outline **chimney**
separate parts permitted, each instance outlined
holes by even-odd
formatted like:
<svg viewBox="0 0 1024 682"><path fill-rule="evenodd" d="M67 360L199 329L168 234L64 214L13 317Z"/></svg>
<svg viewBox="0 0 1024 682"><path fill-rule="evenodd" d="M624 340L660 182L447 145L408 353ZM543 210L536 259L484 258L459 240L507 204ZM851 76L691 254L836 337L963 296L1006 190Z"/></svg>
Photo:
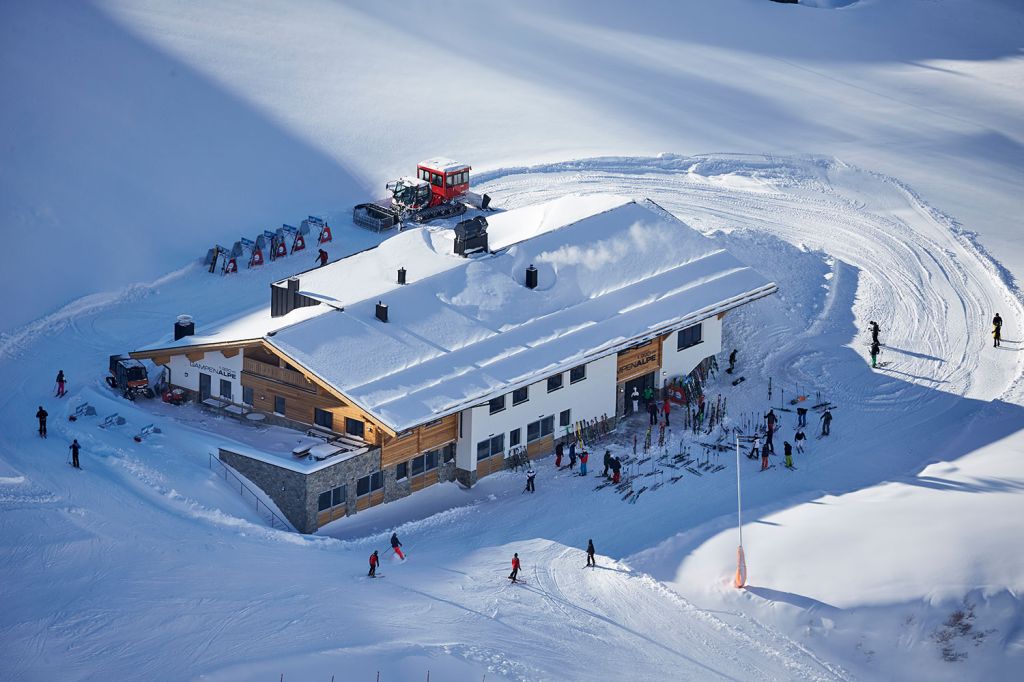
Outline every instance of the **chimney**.
<svg viewBox="0 0 1024 682"><path fill-rule="evenodd" d="M188 315L179 315L174 325L174 340L176 341L188 336L194 335L195 331L195 325L192 317Z"/></svg>
<svg viewBox="0 0 1024 682"><path fill-rule="evenodd" d="M293 295L298 293L300 283L299 279L295 277L292 277L287 279L287 290Z"/></svg>
<svg viewBox="0 0 1024 682"><path fill-rule="evenodd" d="M402 285L406 285L406 269L403 267L398 269L397 276L397 280L398 284Z"/></svg>
<svg viewBox="0 0 1024 682"><path fill-rule="evenodd" d="M376 305L376 318L383 322L388 322L388 305L383 303L379 301Z"/></svg>
<svg viewBox="0 0 1024 682"><path fill-rule="evenodd" d="M531 264L526 270L525 286L530 289L535 289L538 285L538 270Z"/></svg>

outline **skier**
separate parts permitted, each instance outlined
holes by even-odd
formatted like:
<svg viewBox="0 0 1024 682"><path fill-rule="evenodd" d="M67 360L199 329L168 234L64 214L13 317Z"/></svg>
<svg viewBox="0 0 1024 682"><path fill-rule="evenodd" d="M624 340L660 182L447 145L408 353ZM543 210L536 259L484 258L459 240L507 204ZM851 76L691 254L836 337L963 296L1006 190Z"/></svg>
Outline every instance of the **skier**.
<svg viewBox="0 0 1024 682"><path fill-rule="evenodd" d="M607 479L609 476L609 468L612 463L612 458L610 450L606 450L603 460L604 466L603 477Z"/></svg>
<svg viewBox="0 0 1024 682"><path fill-rule="evenodd" d="M527 479L526 487L524 492L528 491L534 494L535 490L535 484L534 482L536 474L531 465L528 469L526 473Z"/></svg>
<svg viewBox="0 0 1024 682"><path fill-rule="evenodd" d="M658 407L657 403L653 400L648 402L648 409L650 421L650 425L656 425L658 418Z"/></svg>
<svg viewBox="0 0 1024 682"><path fill-rule="evenodd" d="M327 264L329 257L328 252L321 248L316 259L319 264L318 267L321 267Z"/></svg>
<svg viewBox="0 0 1024 682"><path fill-rule="evenodd" d="M370 555L369 560L369 567L368 577L376 577L376 571L379 561L378 551L374 549L374 552Z"/></svg>
<svg viewBox="0 0 1024 682"><path fill-rule="evenodd" d="M804 451L804 441L807 439L803 430L798 428L794 437L797 452L802 454Z"/></svg>
<svg viewBox="0 0 1024 682"><path fill-rule="evenodd" d="M769 448L767 442L761 451L762 466L761 464L761 471L765 470L769 468Z"/></svg>
<svg viewBox="0 0 1024 682"><path fill-rule="evenodd" d="M570 470L573 470L575 468L576 460L576 441L571 441L569 445L569 456L570 460L569 465Z"/></svg>
<svg viewBox="0 0 1024 682"><path fill-rule="evenodd" d="M47 438L47 427L46 422L48 414L40 404L40 406L36 414L39 424L39 433L40 437Z"/></svg>
<svg viewBox="0 0 1024 682"><path fill-rule="evenodd" d="M1002 320L1001 316L997 313L994 317L992 322L993 326L993 331L994 347L999 347L1001 342L1001 332Z"/></svg>
<svg viewBox="0 0 1024 682"><path fill-rule="evenodd" d="M796 409L798 417L798 427L806 427L806 418L808 410L802 407L799 407Z"/></svg>
<svg viewBox="0 0 1024 682"><path fill-rule="evenodd" d="M79 454L80 446L76 439L74 439L72 444L69 447L72 453L72 466L75 468L80 468L79 461Z"/></svg>
<svg viewBox="0 0 1024 682"><path fill-rule="evenodd" d="M587 474L587 463L589 458L589 454L586 450L582 450L580 457L580 464L581 462L580 475L585 477Z"/></svg>
<svg viewBox="0 0 1024 682"><path fill-rule="evenodd" d="M639 410L639 401L640 395L638 390L635 386L631 395L632 407L632 412L637 413Z"/></svg>
<svg viewBox="0 0 1024 682"><path fill-rule="evenodd" d="M788 441L784 441L784 448L785 466L791 469L793 468L792 455L792 445Z"/></svg>
<svg viewBox="0 0 1024 682"><path fill-rule="evenodd" d="M564 449L564 442L559 442L556 446L556 461L555 459L556 468L560 468L562 460Z"/></svg>
<svg viewBox="0 0 1024 682"><path fill-rule="evenodd" d="M871 364L872 368L877 368L877 357L880 351L880 347L878 341L873 341L870 347Z"/></svg>
<svg viewBox="0 0 1024 682"><path fill-rule="evenodd" d="M822 423L822 429L821 436L826 436L830 435L830 425L832 420L832 416L830 411L827 407L821 417Z"/></svg>
<svg viewBox="0 0 1024 682"><path fill-rule="evenodd" d="M767 427L767 440L766 445L774 455L773 436L777 422L777 418L772 408L769 411L765 416Z"/></svg>
<svg viewBox="0 0 1024 682"><path fill-rule="evenodd" d="M703 419L705 411L705 404L704 395L700 394L698 397L698 407L696 415L696 420L698 421L698 425Z"/></svg>
<svg viewBox="0 0 1024 682"><path fill-rule="evenodd" d="M732 374L735 368L736 359L737 355L737 350L733 349L729 355L729 366L726 371L727 373Z"/></svg>
<svg viewBox="0 0 1024 682"><path fill-rule="evenodd" d="M518 553L514 553L514 556L512 560L512 571L508 577L513 583L517 583L517 576L520 569L520 561L518 555Z"/></svg>
<svg viewBox="0 0 1024 682"><path fill-rule="evenodd" d="M405 557L401 549L402 544L399 540L396 532L394 532L390 540L392 548L394 552L400 559L404 561Z"/></svg>
<svg viewBox="0 0 1024 682"><path fill-rule="evenodd" d="M878 338L880 331L880 327L876 321L873 320L869 322L869 330L872 336L872 342L876 344L879 342Z"/></svg>
<svg viewBox="0 0 1024 682"><path fill-rule="evenodd" d="M57 388L56 397L63 397L65 394L65 388L66 380L64 375L63 370L59 370L59 371L56 377L56 384Z"/></svg>
<svg viewBox="0 0 1024 682"><path fill-rule="evenodd" d="M595 550L592 539L589 539L587 549L587 567L591 566L596 567L595 554Z"/></svg>
<svg viewBox="0 0 1024 682"><path fill-rule="evenodd" d="M671 410L670 401L666 399L663 405L663 411L665 419L665 425L668 426L670 425L669 419Z"/></svg>
<svg viewBox="0 0 1024 682"><path fill-rule="evenodd" d="M756 460L760 453L759 438L755 435L753 439L753 443L752 448L749 454L747 455L748 459Z"/></svg>
<svg viewBox="0 0 1024 682"><path fill-rule="evenodd" d="M616 485L620 483L621 478L620 476L621 462L618 457L613 457L611 465L612 471L613 472L612 479L612 483Z"/></svg>

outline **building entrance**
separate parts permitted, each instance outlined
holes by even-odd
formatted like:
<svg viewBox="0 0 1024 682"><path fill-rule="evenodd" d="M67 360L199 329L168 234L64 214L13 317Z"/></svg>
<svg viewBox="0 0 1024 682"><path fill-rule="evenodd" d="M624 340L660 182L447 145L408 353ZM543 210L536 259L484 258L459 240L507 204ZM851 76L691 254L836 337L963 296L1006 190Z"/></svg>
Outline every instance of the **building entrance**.
<svg viewBox="0 0 1024 682"><path fill-rule="evenodd" d="M644 412L647 408L642 396L648 387L656 391L655 378L658 371L653 371L649 373L626 381L625 384L625 404L624 411L626 415L631 414L633 410L632 399L633 390L636 389L641 397L639 403L639 411Z"/></svg>

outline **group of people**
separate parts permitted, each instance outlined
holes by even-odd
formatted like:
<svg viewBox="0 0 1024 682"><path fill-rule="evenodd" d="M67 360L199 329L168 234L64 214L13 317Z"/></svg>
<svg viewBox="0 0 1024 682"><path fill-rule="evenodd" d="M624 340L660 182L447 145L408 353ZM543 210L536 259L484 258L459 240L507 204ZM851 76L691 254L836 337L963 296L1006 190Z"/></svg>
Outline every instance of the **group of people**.
<svg viewBox="0 0 1024 682"><path fill-rule="evenodd" d="M517 551L513 556L511 564L512 570L508 577L511 582L518 583L518 575L521 568L521 562ZM586 551L586 567L596 567L595 548L592 539L588 539Z"/></svg>
<svg viewBox="0 0 1024 682"><path fill-rule="evenodd" d="M589 454L585 449L581 451L577 458L577 443L575 439L567 438L568 446L568 455L569 461L567 466L571 470L575 469L577 459L579 459L580 465L580 476L586 476L588 470ZM565 454L565 442L559 442L556 446L555 454L556 454L555 464L556 468L562 468L562 461Z"/></svg>
<svg viewBox="0 0 1024 682"><path fill-rule="evenodd" d="M376 572L380 562L379 551L375 549L369 558L369 568L368 577L377 577ZM396 532L394 532L391 537L390 543L392 547L392 551L404 562L405 556L401 548L402 544L399 540Z"/></svg>
<svg viewBox="0 0 1024 682"><path fill-rule="evenodd" d="M38 422L38 432L40 437L44 439L48 437L47 425L48 413L41 404L39 405L35 416ZM55 382L55 397L64 397L66 394L66 385L67 381L63 370L59 370ZM69 462L74 468L81 468L79 462L79 454L81 447L76 438L69 446L70 453Z"/></svg>
<svg viewBox="0 0 1024 682"><path fill-rule="evenodd" d="M764 415L766 427L766 436L764 446L760 445L760 437L754 436L753 447L748 455L749 459L761 458L761 471L770 468L769 456L775 454L774 443L774 436L778 429L779 423L773 409L769 409L768 413ZM808 409L800 407L796 409L798 419L794 437L795 446L788 441L783 441L785 467L794 468L792 458L794 450L798 453L804 453L804 445L807 438L804 430L808 424L806 420ZM830 427L833 417L829 408L826 406L820 417L822 428L821 433L822 437L830 435Z"/></svg>

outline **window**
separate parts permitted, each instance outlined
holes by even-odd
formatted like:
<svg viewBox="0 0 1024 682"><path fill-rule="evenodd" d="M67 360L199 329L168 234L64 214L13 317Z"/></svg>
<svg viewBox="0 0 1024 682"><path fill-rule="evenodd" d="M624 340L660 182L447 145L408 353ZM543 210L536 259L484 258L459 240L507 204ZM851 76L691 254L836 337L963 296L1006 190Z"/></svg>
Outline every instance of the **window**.
<svg viewBox="0 0 1024 682"><path fill-rule="evenodd" d="M432 450L414 458L412 461L412 475L414 476L437 469L438 464L438 457L441 450Z"/></svg>
<svg viewBox="0 0 1024 682"><path fill-rule="evenodd" d="M505 410L506 406L506 396L502 395L489 401L489 413L492 415Z"/></svg>
<svg viewBox="0 0 1024 682"><path fill-rule="evenodd" d="M321 493L318 498L318 511L324 511L330 509L332 496L331 491L326 491L328 492Z"/></svg>
<svg viewBox="0 0 1024 682"><path fill-rule="evenodd" d="M513 391L512 396L512 402L513 406L529 401L529 387L524 387Z"/></svg>
<svg viewBox="0 0 1024 682"><path fill-rule="evenodd" d="M345 424L346 434L360 438L364 438L364 430L365 426L363 421L346 417Z"/></svg>
<svg viewBox="0 0 1024 682"><path fill-rule="evenodd" d="M521 429L516 429L511 431L509 435L509 444L510 448L520 445L521 441Z"/></svg>
<svg viewBox="0 0 1024 682"><path fill-rule="evenodd" d="M586 379L586 365L581 365L576 367L575 367L570 370L570 383L573 384Z"/></svg>
<svg viewBox="0 0 1024 682"><path fill-rule="evenodd" d="M335 507L346 504L346 486L342 485L321 493L318 497L318 511L322 512Z"/></svg>
<svg viewBox="0 0 1024 682"><path fill-rule="evenodd" d="M449 463L454 459L455 455L455 443L450 443L443 447L442 451L443 455L443 463Z"/></svg>
<svg viewBox="0 0 1024 682"><path fill-rule="evenodd" d="M230 380L220 379L220 396L229 400L231 399L232 395L232 386Z"/></svg>
<svg viewBox="0 0 1024 682"><path fill-rule="evenodd" d="M477 461L483 460L495 455L501 455L504 449L504 434L500 434L484 440L478 443L477 452Z"/></svg>
<svg viewBox="0 0 1024 682"><path fill-rule="evenodd" d="M332 492L333 498L332 503L334 507L345 503L347 498L347 487L343 485L333 489Z"/></svg>
<svg viewBox="0 0 1024 682"><path fill-rule="evenodd" d="M402 480L408 478L408 462L404 462L396 465L396 480Z"/></svg>
<svg viewBox="0 0 1024 682"><path fill-rule="evenodd" d="M431 181L433 185L440 187L444 186L443 185L443 179L441 175L436 173L432 173Z"/></svg>
<svg viewBox="0 0 1024 682"><path fill-rule="evenodd" d="M254 405L254 389L250 387L243 386L243 403L250 406Z"/></svg>
<svg viewBox="0 0 1024 682"><path fill-rule="evenodd" d="M285 415L286 403L285 398L281 396L274 396L274 410L276 414Z"/></svg>
<svg viewBox="0 0 1024 682"><path fill-rule="evenodd" d="M677 350L682 350L698 344L702 342L702 324L698 324L678 331Z"/></svg>
<svg viewBox="0 0 1024 682"><path fill-rule="evenodd" d="M319 408L314 408L314 423L325 428L333 430L333 415L331 412L323 410Z"/></svg>
<svg viewBox="0 0 1024 682"><path fill-rule="evenodd" d="M563 385L563 375L560 373L548 378L547 383L547 390L549 393L560 389Z"/></svg>
<svg viewBox="0 0 1024 682"><path fill-rule="evenodd" d="M362 497L382 488L383 487L382 478L382 472L379 471L357 480L357 496Z"/></svg>
<svg viewBox="0 0 1024 682"><path fill-rule="evenodd" d="M571 410L567 409L560 413L559 422L560 426L563 427L569 426L571 422Z"/></svg>
<svg viewBox="0 0 1024 682"><path fill-rule="evenodd" d="M553 433L554 416L552 415L531 423L527 427L527 441L532 442L549 435Z"/></svg>

